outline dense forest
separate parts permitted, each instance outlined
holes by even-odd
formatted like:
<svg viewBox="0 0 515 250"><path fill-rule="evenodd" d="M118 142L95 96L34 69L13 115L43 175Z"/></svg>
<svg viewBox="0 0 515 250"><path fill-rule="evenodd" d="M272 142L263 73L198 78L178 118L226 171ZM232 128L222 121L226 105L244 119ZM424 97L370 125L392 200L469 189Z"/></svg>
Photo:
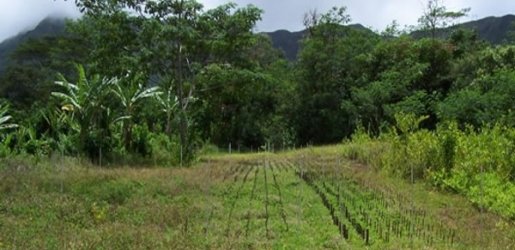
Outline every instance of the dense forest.
<svg viewBox="0 0 515 250"><path fill-rule="evenodd" d="M475 29L447 29L469 10L451 11L431 0L417 26L407 31L394 22L381 34L350 25L351 18L344 7L333 9L326 13L308 12L304 19L305 30L299 43L299 51L294 61L288 60L283 52L274 47L269 36L252 32L263 12L253 5L243 7L227 4L208 10L194 0L168 0L164 1L130 0L105 1L75 0L83 15L80 19L67 21L65 34L27 40L10 55L10 62L3 70L0 80L0 157L29 156L42 160L56 154L87 159L97 165L139 164L188 165L201 153L214 150L257 151L268 145L277 150L347 142L342 154L413 181L425 180L436 186L456 191L506 217L515 218L515 43L515 27L508 38L496 46L480 39ZM487 171L487 198L479 200L479 180L475 174Z"/></svg>

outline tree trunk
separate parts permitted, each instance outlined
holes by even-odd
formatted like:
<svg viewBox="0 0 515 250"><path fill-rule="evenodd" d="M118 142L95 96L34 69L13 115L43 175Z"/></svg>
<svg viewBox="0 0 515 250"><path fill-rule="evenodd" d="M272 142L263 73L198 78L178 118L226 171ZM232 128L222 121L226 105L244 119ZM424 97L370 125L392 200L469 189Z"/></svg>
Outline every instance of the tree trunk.
<svg viewBox="0 0 515 250"><path fill-rule="evenodd" d="M165 132L168 136L169 137L171 137L171 111L168 110L167 112L167 116Z"/></svg>
<svg viewBox="0 0 515 250"><path fill-rule="evenodd" d="M124 146L127 151L129 151L131 150L132 142L132 129L131 122L129 121L125 121L123 125L124 142Z"/></svg>
<svg viewBox="0 0 515 250"><path fill-rule="evenodd" d="M179 37L177 41L177 48L178 52L177 56L178 74L178 86L177 90L179 99L180 113L179 122L179 126L180 142L182 147L181 158L189 159L189 151L187 134L188 132L185 106L184 101L185 95L184 97L183 66L182 43ZM178 16L179 20L182 20L182 11ZM183 1L181 0L180 6L181 12L183 5Z"/></svg>

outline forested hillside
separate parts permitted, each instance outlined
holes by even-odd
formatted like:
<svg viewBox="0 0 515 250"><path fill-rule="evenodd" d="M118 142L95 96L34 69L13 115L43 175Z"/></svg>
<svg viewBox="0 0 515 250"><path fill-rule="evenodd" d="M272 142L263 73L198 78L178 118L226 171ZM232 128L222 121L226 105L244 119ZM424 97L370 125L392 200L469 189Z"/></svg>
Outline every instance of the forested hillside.
<svg viewBox="0 0 515 250"><path fill-rule="evenodd" d="M21 45L31 39L39 39L43 37L47 37L58 36L62 35L65 29L65 24L64 19L60 18L49 17L43 20L33 29L29 31L23 32L16 36L0 42L0 75L2 75L6 68L9 63L9 58L14 51Z"/></svg>

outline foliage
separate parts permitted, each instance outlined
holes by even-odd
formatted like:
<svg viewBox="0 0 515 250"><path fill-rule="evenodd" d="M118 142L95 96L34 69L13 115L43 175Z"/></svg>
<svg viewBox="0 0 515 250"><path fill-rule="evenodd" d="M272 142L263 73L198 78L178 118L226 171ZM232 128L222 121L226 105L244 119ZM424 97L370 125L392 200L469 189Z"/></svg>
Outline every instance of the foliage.
<svg viewBox="0 0 515 250"><path fill-rule="evenodd" d="M8 115L8 110L9 106L7 104L1 103L0 104L0 138L2 142L0 145L0 158L3 158L11 154L11 149L10 145L12 140L13 140L13 134L8 134L4 132L10 129L17 128L18 124L8 123L12 118L12 116Z"/></svg>
<svg viewBox="0 0 515 250"><path fill-rule="evenodd" d="M412 158L418 178L423 178L430 164L426 162L427 155L415 141L421 140L433 145L434 141L422 133L415 138L410 135L418 126L431 135L448 121L457 121L457 128L464 129L470 124L478 131L493 124L513 126L514 49L509 44L495 47L479 41L476 33L458 29L446 39L415 39L398 30L396 22L381 36L357 26L346 26L351 19L345 7L334 7L326 13L309 12L304 19L307 28L297 63L286 62L267 37L255 33L254 26L261 18L262 11L252 5L241 7L231 3L207 10L195 0L127 0L105 1L76 0L84 15L80 19L67 21L67 35L28 41L12 55L14 62L1 86L15 108L10 111L22 128L15 133L3 134L3 151L5 155L18 153L83 155L100 164L101 155L104 161L125 163L164 158L166 154L158 145L171 150L169 163L181 158L186 162L195 159L194 154L206 142L225 148L229 145L246 150L268 144L277 149L313 143L334 143L365 131L373 137L391 137L395 143L387 146L372 143L367 155L393 148L404 151ZM430 0L420 22L423 29L437 30L448 25L468 11L451 12L439 1ZM440 173L447 178L456 163L454 149L459 146L456 137L449 135L433 146L428 146L433 152L441 152L447 168ZM399 125L399 112L427 118L405 131L391 129L393 125ZM58 84L52 84L56 72L61 72ZM403 159L397 159L387 164L392 168ZM77 70L72 70L73 63L81 63ZM399 169L398 174L406 175L405 169Z"/></svg>
<svg viewBox="0 0 515 250"><path fill-rule="evenodd" d="M296 109L295 125L298 139L301 144L310 143L328 143L336 141L351 134L353 119L348 117L340 106L341 101L350 98L349 91L356 84L353 80L361 74L357 68L361 54L371 50L377 41L375 34L370 34L366 32L348 27L342 26L348 22L348 18L338 18L345 15L345 8L322 16L320 22L316 21L310 29L310 33L302 42L302 47L296 69L298 105ZM336 13L336 17L331 17Z"/></svg>
<svg viewBox="0 0 515 250"><path fill-rule="evenodd" d="M165 134L151 134L149 141L151 149L152 155L152 159L153 163L157 165L161 165L176 166L180 164L180 156L181 152L180 142L178 138L174 136L175 137L170 137Z"/></svg>
<svg viewBox="0 0 515 250"><path fill-rule="evenodd" d="M440 125L436 131L420 130L416 129L422 118L417 118L413 115L397 115L397 127L402 133L398 134L396 128L376 138L371 137L362 130L353 136L353 139L344 146L344 155L348 157L371 165L380 170L402 177L409 177L413 168L415 178L420 180L424 179L439 187L453 190L465 196L473 202L509 218L514 218L515 214L512 205L514 201L512 196L515 178L515 159L513 155L515 151L514 128L496 124L491 127L484 127L479 131L474 131L471 127L464 131L459 130L456 123L447 123Z"/></svg>
<svg viewBox="0 0 515 250"><path fill-rule="evenodd" d="M424 12L423 16L420 17L418 21L422 29L429 31L433 40L435 40L436 36L437 30L452 25L455 20L465 16L470 10L470 8L466 8L456 12L450 11L443 5L442 0L428 0Z"/></svg>
<svg viewBox="0 0 515 250"><path fill-rule="evenodd" d="M12 118L12 116L8 115L8 108L10 107L4 104L0 103L0 131L3 130L19 127L17 126L19 125L15 124L8 123Z"/></svg>
<svg viewBox="0 0 515 250"><path fill-rule="evenodd" d="M142 83L133 84L129 83L128 86L122 86L122 81L114 81L111 91L118 99L123 109L121 116L116 119L121 120L123 124L123 128L124 146L127 151L133 150L132 132L132 128L134 121L134 114L140 110L136 110L141 106L144 99L151 98L155 98L161 94L158 87L153 87L145 88Z"/></svg>
<svg viewBox="0 0 515 250"><path fill-rule="evenodd" d="M501 122L510 126L515 126L515 116L513 112L515 109L515 70L499 70L490 75L475 79L471 85L450 95L444 101L439 104L439 115L442 120L455 120L463 124L470 124L479 127L487 123Z"/></svg>
<svg viewBox="0 0 515 250"><path fill-rule="evenodd" d="M52 95L61 100L62 104L61 109L68 112L72 118L76 123L77 132L79 135L79 148L91 158L97 160L101 157L103 148L108 153L113 143L109 141L111 134L110 126L118 121L123 117L118 117L114 114L112 114L107 102L109 95L108 95L110 87L118 80L115 78L110 79L102 78L97 74L90 79L87 78L83 66L77 65L78 79L76 84L70 83L61 74L60 80L54 83L63 88L63 92L53 92Z"/></svg>
<svg viewBox="0 0 515 250"><path fill-rule="evenodd" d="M204 89L219 90L202 93L199 97L202 101L199 116L199 125L205 130L203 138L211 138L211 141L222 147L227 146L231 141L233 145L241 145L258 147L264 145L266 136L264 130L272 120L272 116L276 111L279 101L273 93L281 90L281 85L276 81L269 74L238 69L223 65L213 65L206 68L199 77L198 81Z"/></svg>

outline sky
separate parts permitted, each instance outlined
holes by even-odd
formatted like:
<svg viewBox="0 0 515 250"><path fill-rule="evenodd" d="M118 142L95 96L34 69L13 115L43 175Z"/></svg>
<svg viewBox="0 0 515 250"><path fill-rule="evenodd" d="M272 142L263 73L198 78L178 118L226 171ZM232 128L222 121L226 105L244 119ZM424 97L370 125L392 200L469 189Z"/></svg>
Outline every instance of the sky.
<svg viewBox="0 0 515 250"><path fill-rule="evenodd" d="M265 11L256 28L257 32L274 31L280 29L286 29L292 31L297 31L303 28L302 23L303 13L316 8L320 14L335 6L347 6L350 15L353 23L360 23L377 31L381 31L395 19L402 26L416 24L418 17L422 15L425 0L231 0L241 6L251 4L255 5ZM0 0L0 42L21 32L35 27L39 21L51 15L57 16L77 17L81 15L74 4L74 0ZM462 21L478 19L489 16L502 16L508 14L515 14L515 0L443 0L448 10L459 10L470 6L471 12ZM229 1L225 0L199 0L207 10Z"/></svg>

